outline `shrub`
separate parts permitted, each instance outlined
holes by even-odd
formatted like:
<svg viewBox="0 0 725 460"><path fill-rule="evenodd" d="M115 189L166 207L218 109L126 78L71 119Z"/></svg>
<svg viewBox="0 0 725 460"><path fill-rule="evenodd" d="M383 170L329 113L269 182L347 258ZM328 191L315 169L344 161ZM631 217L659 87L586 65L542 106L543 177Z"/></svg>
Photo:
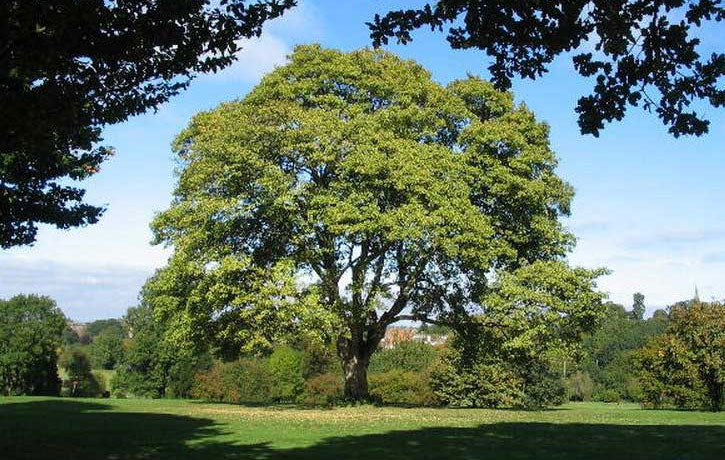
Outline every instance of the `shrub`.
<svg viewBox="0 0 725 460"><path fill-rule="evenodd" d="M273 381L265 362L258 359L242 359L234 362L224 363L217 362L208 370L197 374L191 391L192 397L217 402L244 403L242 402L257 403L270 402L272 399Z"/></svg>
<svg viewBox="0 0 725 460"><path fill-rule="evenodd" d="M597 401L610 403L619 402L622 400L622 396L617 390L613 389L605 389L598 390L594 395L594 399Z"/></svg>
<svg viewBox="0 0 725 460"><path fill-rule="evenodd" d="M303 376L304 370L304 357L303 353L295 350L288 346L284 345L275 348L268 361L268 370L273 382L271 389L271 396L274 401L279 402L297 402L300 400L305 388L305 381Z"/></svg>
<svg viewBox="0 0 725 460"><path fill-rule="evenodd" d="M378 350L372 355L368 369L371 374L389 372L395 370L414 372L423 372L430 368L435 361L439 354L438 350L434 347L428 344L417 341L404 341L398 343L392 348Z"/></svg>
<svg viewBox="0 0 725 460"><path fill-rule="evenodd" d="M90 362L86 354L79 350L75 349L67 352L62 358L60 363L65 372L67 377L63 382L63 394L72 397L99 397L103 391L101 385L91 370Z"/></svg>
<svg viewBox="0 0 725 460"><path fill-rule="evenodd" d="M435 395L442 404L458 407L508 407L523 404L523 379L499 363L477 363L469 367L460 366L453 352L446 354L438 365L433 368L430 379L430 385Z"/></svg>
<svg viewBox="0 0 725 460"><path fill-rule="evenodd" d="M301 345L303 356L303 375L305 379L329 373L339 372L339 363L334 344L322 344L314 342L306 342Z"/></svg>
<svg viewBox="0 0 725 460"><path fill-rule="evenodd" d="M369 390L371 397L384 404L413 405L433 405L438 402L430 387L428 380L428 376L421 373L405 371L398 369L373 375L369 379Z"/></svg>
<svg viewBox="0 0 725 460"><path fill-rule="evenodd" d="M238 396L231 376L233 363L215 363L209 370L197 373L194 378L194 382L191 393L193 398L216 402L220 402L236 400Z"/></svg>
<svg viewBox="0 0 725 460"><path fill-rule="evenodd" d="M557 374L552 371L548 363L542 360L531 360L526 367L516 369L515 373L522 377L524 382L522 389L523 396L518 405L528 408L539 408L560 405L564 403L566 399L566 388L563 379Z"/></svg>
<svg viewBox="0 0 725 460"><path fill-rule="evenodd" d="M594 382L588 373L584 372L576 372L567 379L567 388L570 400L577 401L588 401L592 400L594 389Z"/></svg>
<svg viewBox="0 0 725 460"><path fill-rule="evenodd" d="M342 400L344 396L343 381L338 373L328 373L309 378L305 383L305 388L302 399L304 403L314 405L332 405Z"/></svg>
<svg viewBox="0 0 725 460"><path fill-rule="evenodd" d="M172 398L190 398L196 374L210 369L213 363L212 358L205 353L198 356L185 356L179 357L175 363L170 367L165 390L165 396Z"/></svg>

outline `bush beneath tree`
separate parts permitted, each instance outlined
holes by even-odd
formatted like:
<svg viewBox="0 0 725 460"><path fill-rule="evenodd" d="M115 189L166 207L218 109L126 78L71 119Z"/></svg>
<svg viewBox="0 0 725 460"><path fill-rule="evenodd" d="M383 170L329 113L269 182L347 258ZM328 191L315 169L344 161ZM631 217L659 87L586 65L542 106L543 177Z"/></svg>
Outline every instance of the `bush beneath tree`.
<svg viewBox="0 0 725 460"><path fill-rule="evenodd" d="M438 405L438 399L430 387L428 375L423 373L407 371L397 369L382 373L371 375L369 379L370 393L371 397L376 401L383 404L398 405L421 406L431 406Z"/></svg>
<svg viewBox="0 0 725 460"><path fill-rule="evenodd" d="M305 389L303 395L302 402L309 405L322 406L330 406L341 402L344 398L344 394L343 381L338 372L318 375L307 379L305 383Z"/></svg>

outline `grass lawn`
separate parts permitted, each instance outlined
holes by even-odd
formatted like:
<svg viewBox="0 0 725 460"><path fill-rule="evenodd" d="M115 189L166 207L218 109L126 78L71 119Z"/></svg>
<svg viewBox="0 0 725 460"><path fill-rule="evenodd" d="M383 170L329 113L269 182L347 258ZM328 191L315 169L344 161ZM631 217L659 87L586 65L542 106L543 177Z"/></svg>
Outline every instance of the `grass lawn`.
<svg viewBox="0 0 725 460"><path fill-rule="evenodd" d="M320 459L590 459L725 459L725 414L683 411L648 411L631 404L576 403L548 411L378 408L366 406L329 409L308 409L282 406L255 407L172 400L120 400L13 397L0 399L0 459L274 459L297 458Z"/></svg>

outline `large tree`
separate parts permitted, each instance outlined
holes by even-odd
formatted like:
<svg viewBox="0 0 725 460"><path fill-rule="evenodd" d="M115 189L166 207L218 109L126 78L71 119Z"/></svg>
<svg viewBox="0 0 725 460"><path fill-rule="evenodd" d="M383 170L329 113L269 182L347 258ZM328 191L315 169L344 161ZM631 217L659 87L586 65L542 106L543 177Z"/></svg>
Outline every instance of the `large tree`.
<svg viewBox="0 0 725 460"><path fill-rule="evenodd" d="M576 109L581 131L598 136L605 122L623 119L628 106L640 106L649 111L654 111L675 137L684 134L700 135L708 132L709 122L691 103L701 101L721 108L725 103L725 93L720 80L725 73L725 54L721 53L720 37L714 28L725 16L721 0L566 0L544 1L478 0L439 0L417 9L393 11L381 17L377 15L369 25L375 46L387 43L392 36L404 44L411 40L411 32L422 27L441 30L450 23L447 40L454 49L481 49L493 60L488 68L498 89L508 89L514 76L533 79L541 76L556 57L571 53L575 69L581 76L596 78L592 93L579 99Z"/></svg>
<svg viewBox="0 0 725 460"><path fill-rule="evenodd" d="M55 395L59 393L61 384L57 370L57 349L61 343L61 337L66 324L66 319L54 301L48 297L33 295L18 295L6 300L0 299L0 394Z"/></svg>
<svg viewBox="0 0 725 460"><path fill-rule="evenodd" d="M515 105L511 94L496 91L488 82L472 77L441 87L420 65L381 51L365 50L347 53L304 45L293 52L290 64L271 73L242 100L223 104L215 110L197 115L175 143L182 165L172 206L152 223L158 241L175 247L168 267L158 273L147 286L147 298L178 340L200 343L216 339L218 344L239 350L269 346L282 332L332 330L345 375L347 397L360 399L367 395L366 369L388 326L407 319L461 325L473 313L484 315L484 325L503 329L525 340L548 333L552 340L569 340L594 324L600 312L600 296L592 291L595 272L567 267L562 258L574 242L557 218L569 212L572 188L554 174L557 161L548 144L548 129L523 105Z"/></svg>
<svg viewBox="0 0 725 460"><path fill-rule="evenodd" d="M223 0L217 3L206 0L6 0L0 3L0 99L3 113L0 122L0 248L33 243L39 222L67 228L96 222L104 209L83 202L84 190L74 186L70 180L81 180L97 172L101 164L113 151L100 145L102 128L157 107L184 89L196 74L215 71L232 63L241 39L259 35L264 22L278 16L297 2L290 0L260 0L252 3L241 0Z"/></svg>

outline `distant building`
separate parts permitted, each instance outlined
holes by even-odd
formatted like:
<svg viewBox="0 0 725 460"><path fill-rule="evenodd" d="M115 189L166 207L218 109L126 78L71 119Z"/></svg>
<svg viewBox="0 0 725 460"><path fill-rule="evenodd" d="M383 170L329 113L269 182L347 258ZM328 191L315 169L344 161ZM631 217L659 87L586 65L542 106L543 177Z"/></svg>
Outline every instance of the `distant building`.
<svg viewBox="0 0 725 460"><path fill-rule="evenodd" d="M425 343L434 346L446 343L448 339L448 335L433 335L418 331L416 328L410 327L393 327L387 329L384 338L381 340L380 347L384 349L394 348L398 343L409 341L416 341Z"/></svg>
<svg viewBox="0 0 725 460"><path fill-rule="evenodd" d="M85 323L69 321L68 323L68 327L78 334L80 337L80 335L85 333L87 325L87 323Z"/></svg>

